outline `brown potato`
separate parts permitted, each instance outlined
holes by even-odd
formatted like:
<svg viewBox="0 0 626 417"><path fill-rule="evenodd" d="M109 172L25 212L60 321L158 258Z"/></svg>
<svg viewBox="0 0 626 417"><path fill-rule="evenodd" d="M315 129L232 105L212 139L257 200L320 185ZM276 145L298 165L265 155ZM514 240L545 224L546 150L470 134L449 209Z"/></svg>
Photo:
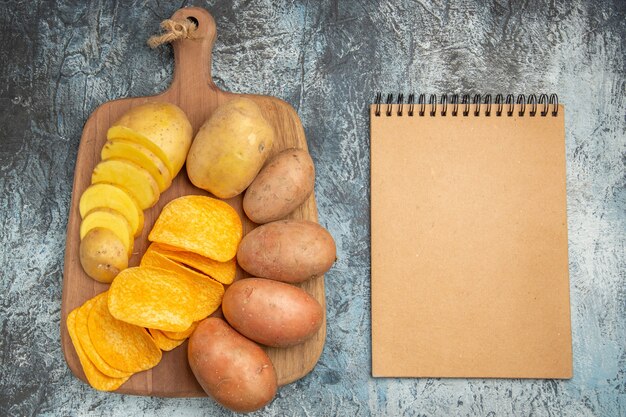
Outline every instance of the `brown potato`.
<svg viewBox="0 0 626 417"><path fill-rule="evenodd" d="M259 278L249 278L237 281L228 288L223 297L222 311L228 323L239 332L253 341L272 347L286 347L300 344L313 336L319 329L323 321L324 313L320 303L306 292L298 287L280 282Z"/></svg>
<svg viewBox="0 0 626 417"><path fill-rule="evenodd" d="M313 191L315 180L315 171L313 162L307 151L300 149L286 149L271 159L260 172L248 188L243 199L243 208L249 219L256 223L262 224L282 219L306 201Z"/></svg>
<svg viewBox="0 0 626 417"><path fill-rule="evenodd" d="M106 283L110 283L120 271L128 267L128 256L126 248L117 235L108 229L98 227L92 229L85 235L80 244L79 255L80 261L83 268L87 275L100 282Z"/></svg>
<svg viewBox="0 0 626 417"><path fill-rule="evenodd" d="M257 410L269 403L276 394L277 386L277 379L274 367L269 357L258 345L242 336L234 330L223 320L219 318L207 318L200 323L189 340L188 353L188 360L191 368L196 378L207 394L223 406L237 412L249 412Z"/></svg>
<svg viewBox="0 0 626 417"><path fill-rule="evenodd" d="M327 230L318 224L310 221L300 220L286 220L269 223L261 226L248 233L242 240L238 249L237 260L240 266L253 276L267 278L290 283L298 283L325 273L332 265L336 258L336 249L334 240Z"/></svg>

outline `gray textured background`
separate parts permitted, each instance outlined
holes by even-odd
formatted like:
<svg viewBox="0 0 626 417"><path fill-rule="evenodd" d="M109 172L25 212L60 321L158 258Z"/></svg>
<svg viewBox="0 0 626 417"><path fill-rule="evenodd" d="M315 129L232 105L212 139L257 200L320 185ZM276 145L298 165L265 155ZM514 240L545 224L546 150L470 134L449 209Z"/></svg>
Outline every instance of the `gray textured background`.
<svg viewBox="0 0 626 417"><path fill-rule="evenodd" d="M626 3L622 1L484 1L276 1L196 2L212 11L219 29L212 68L218 85L226 90L274 95L289 101L300 113L318 172L316 189L321 221L337 239L339 260L326 277L328 304L328 339L320 361L311 375L280 390L274 402L258 415L335 415L444 416L449 415L626 416L626 189L625 185L626 141ZM566 106L569 245L575 377L568 381L377 379L370 378L368 104L376 91L518 93L557 92ZM96 106L111 99L152 94L167 88L172 72L172 49L149 50L144 41L181 5L165 1L0 1L0 277L0 415L121 416L138 415L173 416L231 415L207 399L143 398L96 392L73 377L64 362L58 339L65 230L76 154L83 123Z"/></svg>

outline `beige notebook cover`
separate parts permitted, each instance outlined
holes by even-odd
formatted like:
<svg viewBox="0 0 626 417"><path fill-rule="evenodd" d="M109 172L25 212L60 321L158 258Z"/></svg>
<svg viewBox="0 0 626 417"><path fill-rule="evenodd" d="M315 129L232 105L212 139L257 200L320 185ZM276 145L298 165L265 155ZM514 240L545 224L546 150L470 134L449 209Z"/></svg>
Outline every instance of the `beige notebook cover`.
<svg viewBox="0 0 626 417"><path fill-rule="evenodd" d="M512 116L491 114L474 116L474 105L468 116L447 114L431 116L429 105L424 116L419 116L417 106L411 118L405 103L402 116L397 116L398 106L392 105L390 117L386 115L387 104L381 104L381 115L376 117L376 105L371 106L371 289L372 315L372 374L376 377L492 377L515 378L571 378L572 364L567 243L564 108L559 106L557 116L540 114L519 116L520 107L516 105Z"/></svg>

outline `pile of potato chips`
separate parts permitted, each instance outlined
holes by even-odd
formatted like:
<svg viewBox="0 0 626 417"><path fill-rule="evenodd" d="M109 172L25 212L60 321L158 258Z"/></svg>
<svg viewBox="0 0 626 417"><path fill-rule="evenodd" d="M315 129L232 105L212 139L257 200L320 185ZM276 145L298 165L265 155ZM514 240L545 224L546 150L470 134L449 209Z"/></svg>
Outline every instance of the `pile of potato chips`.
<svg viewBox="0 0 626 417"><path fill-rule="evenodd" d="M185 196L174 200L164 207L149 236L152 243L144 255L140 266L126 269L117 275L108 291L99 294L71 312L67 318L68 331L88 381L95 389L109 391L117 389L135 373L152 368L160 362L163 351L169 351L182 344L193 332L199 321L207 317L219 308L224 292L223 284L233 283L236 271L235 255L242 236L242 223L236 211L225 202L204 196Z"/></svg>

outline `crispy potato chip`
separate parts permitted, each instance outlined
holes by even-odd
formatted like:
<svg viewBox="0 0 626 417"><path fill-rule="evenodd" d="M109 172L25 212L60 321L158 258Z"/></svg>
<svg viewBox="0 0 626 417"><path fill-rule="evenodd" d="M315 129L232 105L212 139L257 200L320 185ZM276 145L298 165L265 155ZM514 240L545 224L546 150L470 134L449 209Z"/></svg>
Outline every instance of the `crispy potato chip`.
<svg viewBox="0 0 626 417"><path fill-rule="evenodd" d="M93 388L102 391L113 391L117 389L129 379L129 376L122 378L113 378L106 375L99 371L86 355L78 339L75 325L76 321L76 316L79 310L78 308L69 313L66 321L68 332L88 382Z"/></svg>
<svg viewBox="0 0 626 417"><path fill-rule="evenodd" d="M194 195L188 195L176 199L167 204L162 211L149 235L149 240L173 246L222 262L230 261L235 255L242 236L242 223L236 211L225 202L210 197Z"/></svg>
<svg viewBox="0 0 626 417"><path fill-rule="evenodd" d="M108 304L111 314L118 319L130 323L143 327L179 331L188 328L194 320L197 300L193 283L179 278L177 273L157 268L133 267L125 270L117 276L110 287Z"/></svg>
<svg viewBox="0 0 626 417"><path fill-rule="evenodd" d="M126 269L116 277L109 291L109 308L112 315L121 320L144 327L177 332L188 329L192 323L206 317L219 307L224 291L222 285L211 279L193 271L198 277L194 278L184 272L185 268L179 264L181 271L175 272L170 269L149 266L145 266ZM166 261L176 263L163 257Z"/></svg>
<svg viewBox="0 0 626 417"><path fill-rule="evenodd" d="M88 325L88 315L98 298L106 297L106 293L102 293L87 301L79 308L76 314L75 326L78 339L84 352L91 362L99 371L108 376L114 378L122 378L131 376L132 373L122 371L114 368L104 361L100 355L96 351L89 336Z"/></svg>
<svg viewBox="0 0 626 417"><path fill-rule="evenodd" d="M125 372L137 372L149 369L158 364L161 359L162 353L145 329L116 319L111 315L107 306L107 296L102 296L96 300L88 316L88 328L90 337L96 350L103 359L112 366Z"/></svg>
<svg viewBox="0 0 626 417"><path fill-rule="evenodd" d="M192 252L176 250L171 250L169 246L154 243L148 248L148 252L152 250L170 259L178 262L195 269L207 275L221 283L228 285L232 283L236 274L236 260L234 258L226 262L219 262L214 260Z"/></svg>
<svg viewBox="0 0 626 417"><path fill-rule="evenodd" d="M168 338L174 340L184 340L190 337L193 332L197 327L199 323L199 321L192 323L192 325L186 330L181 332L177 332L163 331L161 332Z"/></svg>
<svg viewBox="0 0 626 417"><path fill-rule="evenodd" d="M202 308L194 318L194 321L202 320L219 308L224 292L222 284L205 275L188 268L154 251L147 251L144 255L141 262L141 266L160 268L174 272L181 279L189 280L194 286L196 292L197 302Z"/></svg>
<svg viewBox="0 0 626 417"><path fill-rule="evenodd" d="M170 351L179 346L183 343L185 339L180 340L176 340L170 339L163 334L160 330L156 329L148 329L156 344L161 350L166 351Z"/></svg>

